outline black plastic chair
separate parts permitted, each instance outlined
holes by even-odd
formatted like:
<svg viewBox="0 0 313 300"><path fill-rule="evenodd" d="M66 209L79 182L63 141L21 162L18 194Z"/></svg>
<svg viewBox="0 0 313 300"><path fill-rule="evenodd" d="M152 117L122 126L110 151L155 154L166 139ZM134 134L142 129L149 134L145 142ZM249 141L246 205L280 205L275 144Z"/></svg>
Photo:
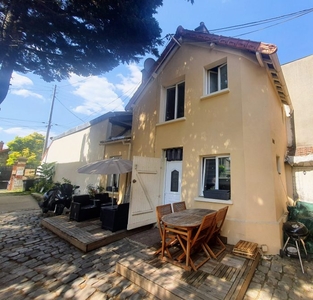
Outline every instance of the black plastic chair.
<svg viewBox="0 0 313 300"><path fill-rule="evenodd" d="M102 228L114 232L120 230L122 230L127 228L128 221L129 203L123 203L118 205L108 206L101 207L101 213L100 218L102 222Z"/></svg>
<svg viewBox="0 0 313 300"><path fill-rule="evenodd" d="M100 216L100 200L91 199L89 195L88 194L84 194L82 195L74 195L73 198L70 209L70 214L69 216L70 220L74 220L78 222L79 222L90 219L97 218Z"/></svg>

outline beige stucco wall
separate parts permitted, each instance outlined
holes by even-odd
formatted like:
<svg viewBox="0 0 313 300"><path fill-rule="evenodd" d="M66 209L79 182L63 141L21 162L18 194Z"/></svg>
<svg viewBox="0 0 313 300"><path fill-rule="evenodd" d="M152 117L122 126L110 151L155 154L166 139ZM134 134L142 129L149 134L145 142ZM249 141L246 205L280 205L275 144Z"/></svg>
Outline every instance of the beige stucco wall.
<svg viewBox="0 0 313 300"><path fill-rule="evenodd" d="M282 66L282 68L291 98L293 102L294 112L294 124L297 147L309 146L313 146L313 131L311 130L313 123L313 104L312 106L313 98L313 55L291 62Z"/></svg>
<svg viewBox="0 0 313 300"><path fill-rule="evenodd" d="M101 140L105 139L107 131L108 121L106 120L80 130L75 130L71 133L65 134L59 138L53 140L48 150L45 162L56 162L56 172L54 181L58 181L63 182L62 177L67 178L74 184L80 186L80 192L83 193L87 192L86 187L89 184L99 185L102 176L97 175L79 174L77 171L78 168L90 162L96 161L104 158L104 146L99 144Z"/></svg>
<svg viewBox="0 0 313 300"><path fill-rule="evenodd" d="M293 129L288 132L290 136L289 140L294 141L294 146L296 152L290 154L289 159L291 166L289 169L290 173L288 177L292 178L292 184L290 185L289 192L292 196L293 200L298 200L310 202L313 202L312 182L313 174L312 168L313 160L313 130L312 132L313 121L313 55L288 63L282 66L282 68L291 98L293 102L294 111L290 127Z"/></svg>
<svg viewBox="0 0 313 300"><path fill-rule="evenodd" d="M149 87L134 109L133 136L133 155L158 157L162 157L162 151L167 148L183 146L184 151L183 162L182 199L188 206L218 209L229 204L229 209L223 233L232 245L242 239L268 245L269 253L278 253L281 246L281 221L284 214L286 198L285 191L285 177L283 164L286 147L285 121L281 104L275 95L265 70L259 66L255 58L242 55L238 52L227 52L223 49L212 50L191 45L183 45ZM231 154L231 201L215 203L200 196L200 185L201 157L209 155ZM159 113L161 105L162 88L176 83L185 80L185 118L174 122L161 123ZM229 92L211 97L203 97L204 75L204 67L227 57ZM277 173L276 156L281 158L281 174Z"/></svg>

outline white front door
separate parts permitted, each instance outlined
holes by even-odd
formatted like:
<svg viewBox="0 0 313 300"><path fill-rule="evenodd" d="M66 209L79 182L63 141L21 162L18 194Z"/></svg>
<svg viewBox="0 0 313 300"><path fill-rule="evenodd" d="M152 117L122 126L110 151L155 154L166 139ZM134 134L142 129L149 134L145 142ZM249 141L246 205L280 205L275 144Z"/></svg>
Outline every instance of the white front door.
<svg viewBox="0 0 313 300"><path fill-rule="evenodd" d="M166 164L165 184L164 199L164 204L167 204L181 201L181 191L182 169L182 161L167 161Z"/></svg>
<svg viewBox="0 0 313 300"><path fill-rule="evenodd" d="M155 207L159 204L160 198L161 158L142 157L134 156L133 159L133 165L131 187L131 195L129 213L128 224L127 228L128 230L157 222L156 221L156 211Z"/></svg>

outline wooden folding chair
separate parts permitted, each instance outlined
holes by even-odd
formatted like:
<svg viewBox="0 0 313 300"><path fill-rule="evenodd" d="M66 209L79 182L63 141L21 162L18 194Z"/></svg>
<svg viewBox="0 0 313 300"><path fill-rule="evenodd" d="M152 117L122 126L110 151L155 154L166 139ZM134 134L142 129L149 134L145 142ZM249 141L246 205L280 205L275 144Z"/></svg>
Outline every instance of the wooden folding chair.
<svg viewBox="0 0 313 300"><path fill-rule="evenodd" d="M215 222L216 222L214 230L211 235L207 240L205 244L205 245L211 256L215 259L224 251L226 250L226 246L225 245L220 238L220 233L225 220L228 209L228 205L227 207L222 208L216 212L216 218ZM215 243L219 245L220 248L215 253L209 245L210 241L211 241L215 239Z"/></svg>
<svg viewBox="0 0 313 300"><path fill-rule="evenodd" d="M173 210L174 212L178 212L184 210L186 210L186 206L185 201L179 201L181 202L176 202L172 204L173 206Z"/></svg>
<svg viewBox="0 0 313 300"><path fill-rule="evenodd" d="M164 225L162 221L162 217L168 214L171 214L172 212L172 208L171 204L164 204L166 205L161 205L156 207L157 221L158 226L160 234L161 240L163 240L164 229ZM174 244L177 242L176 236L174 235L167 235L166 242L166 248L167 250L167 246ZM154 254L156 255L162 252L162 246L161 248L157 250ZM170 252L169 255L170 257Z"/></svg>
<svg viewBox="0 0 313 300"><path fill-rule="evenodd" d="M185 235L177 235L177 238L181 245L183 249L185 257L189 257L189 263L193 270L197 270L199 268L211 258L209 253L206 247L206 242L212 235L214 228L216 213L212 213L203 217L201 224L195 233L194 232L189 242ZM200 246L206 255L206 257L196 265L191 256L192 252L197 252ZM188 241L190 244L190 253L187 253L187 245Z"/></svg>

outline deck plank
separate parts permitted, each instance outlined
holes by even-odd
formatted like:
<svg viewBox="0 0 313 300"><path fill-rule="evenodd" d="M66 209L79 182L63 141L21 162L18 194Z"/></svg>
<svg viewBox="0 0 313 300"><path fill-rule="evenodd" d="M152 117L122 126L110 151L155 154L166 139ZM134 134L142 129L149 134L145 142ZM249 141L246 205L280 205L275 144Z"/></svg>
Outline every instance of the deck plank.
<svg viewBox="0 0 313 300"><path fill-rule="evenodd" d="M212 258L196 271L187 271L180 267L176 266L153 255L154 251L161 245L147 246L146 239L141 236L149 236L148 240L151 242L159 241L159 237L153 236L152 235L159 232L150 233L146 233L148 227L141 228L131 231L124 230L116 233L101 229L101 224L99 220L92 220L83 222L69 221L68 216L57 216L48 218L42 220L42 225L70 243L84 252L90 251L126 237L125 241L128 246L127 255L120 259L116 265L116 272L133 282L159 299L166 300L180 300L184 299L201 300L242 300L260 259L260 254L254 259L234 255L232 252L233 246L227 245L226 251L219 256L217 260ZM203 258L200 254L193 261L200 260ZM138 245L142 250L138 252Z"/></svg>
<svg viewBox="0 0 313 300"><path fill-rule="evenodd" d="M60 215L42 219L41 225L54 233L71 244L79 249L84 252L88 252L99 248L121 239L146 230L152 226L147 226L130 230L121 230L114 233L108 230L101 229L101 221L98 219L94 219L81 222L77 222L73 220L69 220L69 215Z"/></svg>
<svg viewBox="0 0 313 300"><path fill-rule="evenodd" d="M125 262L129 259L124 257L123 261L117 263L116 270L120 274L138 284L159 299L209 299L215 300L234 299L242 299L257 265L257 260L253 260L236 256L228 250L220 261L210 260L196 272L192 271L186 271L179 267L158 258L160 262L158 265L156 257L146 262L142 261L135 266Z"/></svg>

